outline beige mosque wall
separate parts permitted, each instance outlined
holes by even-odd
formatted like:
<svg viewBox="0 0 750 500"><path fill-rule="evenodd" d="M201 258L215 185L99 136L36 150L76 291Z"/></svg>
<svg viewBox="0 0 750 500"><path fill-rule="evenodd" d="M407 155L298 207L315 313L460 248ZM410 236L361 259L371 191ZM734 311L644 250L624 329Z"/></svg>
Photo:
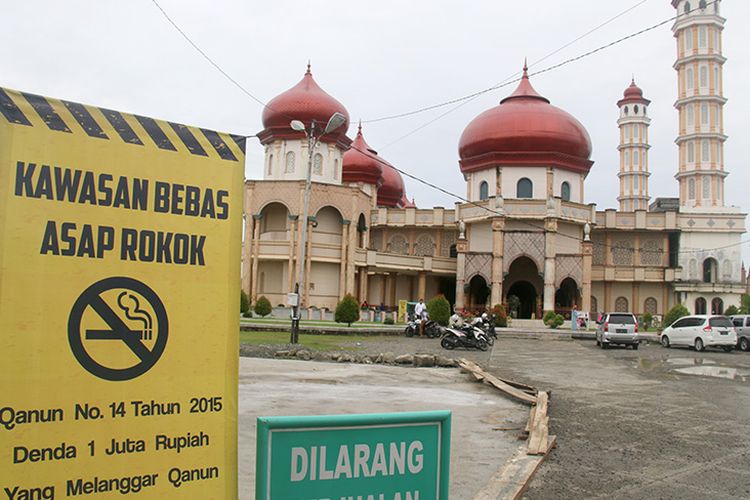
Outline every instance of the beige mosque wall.
<svg viewBox="0 0 750 500"><path fill-rule="evenodd" d="M581 227L577 225L561 223L558 224L558 231L560 234L555 239L556 245L555 254L581 254L580 241L582 240Z"/></svg>
<svg viewBox="0 0 750 500"><path fill-rule="evenodd" d="M546 168L536 167L523 167L505 166L502 170L502 188L504 198L516 198L517 191L516 188L518 181L522 178L527 178L533 182L533 198L538 199L542 199L546 198L547 174Z"/></svg>
<svg viewBox="0 0 750 500"><path fill-rule="evenodd" d="M315 262L311 267L309 278L310 288L310 304L331 309L334 309L339 299L339 273L340 265L336 263Z"/></svg>
<svg viewBox="0 0 750 500"><path fill-rule="evenodd" d="M483 222L479 223L473 223L468 226L468 232L467 237L469 240L469 252L480 252L487 253L492 252L492 246L493 242L491 222Z"/></svg>

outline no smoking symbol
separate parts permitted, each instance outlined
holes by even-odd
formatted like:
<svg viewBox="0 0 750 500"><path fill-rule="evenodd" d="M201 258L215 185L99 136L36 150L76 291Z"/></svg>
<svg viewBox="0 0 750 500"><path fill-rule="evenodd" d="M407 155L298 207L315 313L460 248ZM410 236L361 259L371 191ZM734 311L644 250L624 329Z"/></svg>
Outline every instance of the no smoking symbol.
<svg viewBox="0 0 750 500"><path fill-rule="evenodd" d="M68 336L71 349L76 359L87 371L100 378L113 381L130 380L143 374L153 367L164 351L168 335L168 319L163 303L152 289L140 281L125 277L112 277L97 282L86 289L74 303L68 320ZM104 328L83 328L84 324L95 322Z"/></svg>

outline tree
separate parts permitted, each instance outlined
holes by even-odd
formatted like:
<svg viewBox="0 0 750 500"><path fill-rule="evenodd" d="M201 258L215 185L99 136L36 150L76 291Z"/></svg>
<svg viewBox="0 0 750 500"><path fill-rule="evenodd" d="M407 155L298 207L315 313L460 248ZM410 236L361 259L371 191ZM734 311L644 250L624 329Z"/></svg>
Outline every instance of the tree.
<svg viewBox="0 0 750 500"><path fill-rule="evenodd" d="M558 314L553 311L547 311L544 315L543 320L544 324L550 328L555 329L560 326L564 323L564 318L562 315Z"/></svg>
<svg viewBox="0 0 750 500"><path fill-rule="evenodd" d="M678 319L685 316L689 316L689 312L685 306L681 304L675 304L667 313L664 318L662 327L670 326Z"/></svg>
<svg viewBox="0 0 750 500"><path fill-rule="evenodd" d="M447 326L451 315L450 304L444 296L441 294L434 297L427 302L427 311L430 318L434 321L443 326Z"/></svg>
<svg viewBox="0 0 750 500"><path fill-rule="evenodd" d="M733 304L726 308L725 312L724 310L724 315L729 316L735 315L739 314L739 310L737 306Z"/></svg>
<svg viewBox="0 0 750 500"><path fill-rule="evenodd" d="M495 325L498 327L507 327L507 315L504 306L501 304L495 304L492 309L492 313L495 318Z"/></svg>
<svg viewBox="0 0 750 500"><path fill-rule="evenodd" d="M743 314L750 314L750 295L746 294L742 294L741 299L740 313Z"/></svg>
<svg viewBox="0 0 750 500"><path fill-rule="evenodd" d="M244 290L241 290L240 299L240 311L243 315L249 311L250 309L250 305L248 297Z"/></svg>
<svg viewBox="0 0 750 500"><path fill-rule="evenodd" d="M347 323L349 327L354 322L358 321L360 312L359 305L356 299L350 294L346 294L343 298L337 305L335 311L335 321L339 323Z"/></svg>
<svg viewBox="0 0 750 500"><path fill-rule="evenodd" d="M652 314L647 312L648 313L644 313L642 317L641 322L645 330L647 330L651 327L653 320L653 316Z"/></svg>
<svg viewBox="0 0 750 500"><path fill-rule="evenodd" d="M257 301L254 307L254 312L262 317L264 317L272 312L272 307L270 301L264 296L260 296Z"/></svg>

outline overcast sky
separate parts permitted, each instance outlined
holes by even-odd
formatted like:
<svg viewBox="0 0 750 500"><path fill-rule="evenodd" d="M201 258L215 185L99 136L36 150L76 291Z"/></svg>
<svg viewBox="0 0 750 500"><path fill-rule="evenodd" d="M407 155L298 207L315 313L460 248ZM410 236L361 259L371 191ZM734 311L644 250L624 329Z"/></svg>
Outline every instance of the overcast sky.
<svg viewBox="0 0 750 500"><path fill-rule="evenodd" d="M234 0L198 2L158 0L166 12L212 59L254 96L266 102L300 81L310 58L314 77L321 87L345 105L352 119L349 136L356 135L356 121L362 118L366 141L395 166L465 196L465 185L458 167L457 143L464 128L476 115L495 105L515 88L515 84L492 91L453 109L455 105L405 118L371 123L367 121L424 107L482 90L518 75L526 56L532 73L674 16L670 0L481 1L465 2L434 0L355 2L350 0L257 2ZM173 28L150 0L119 2L108 0L18 0L4 3L0 48L0 86L246 135L260 132L262 106L245 95L208 63ZM633 75L651 103L650 196L677 196L676 109L675 42L669 24L553 71L531 78L536 90L583 123L592 137L594 165L586 181L587 201L596 203L599 209L618 207L617 103ZM748 210L747 191L750 179L747 153L743 153L750 117L750 100L744 99L750 80L750 45L744 32L750 20L750 1L724 0L721 13L728 19L724 33L724 92L729 101L725 108L727 203ZM405 178L408 197L415 197L418 207L452 206L455 199ZM256 138L248 140L246 177L260 179L264 152ZM632 11L545 60L539 60L625 10L638 4Z"/></svg>

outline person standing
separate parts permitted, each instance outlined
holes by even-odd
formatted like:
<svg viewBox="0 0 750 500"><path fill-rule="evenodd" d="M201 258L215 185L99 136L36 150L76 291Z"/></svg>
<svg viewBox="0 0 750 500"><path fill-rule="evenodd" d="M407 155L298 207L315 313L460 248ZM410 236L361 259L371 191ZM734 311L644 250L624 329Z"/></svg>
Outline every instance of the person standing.
<svg viewBox="0 0 750 500"><path fill-rule="evenodd" d="M578 328L578 314L577 307L574 303L571 313L571 326L573 331L576 331Z"/></svg>
<svg viewBox="0 0 750 500"><path fill-rule="evenodd" d="M418 303L415 307L415 316L419 319L420 323L419 328L419 335L422 336L424 335L424 325L426 317L427 308L424 303L422 298L420 298Z"/></svg>

